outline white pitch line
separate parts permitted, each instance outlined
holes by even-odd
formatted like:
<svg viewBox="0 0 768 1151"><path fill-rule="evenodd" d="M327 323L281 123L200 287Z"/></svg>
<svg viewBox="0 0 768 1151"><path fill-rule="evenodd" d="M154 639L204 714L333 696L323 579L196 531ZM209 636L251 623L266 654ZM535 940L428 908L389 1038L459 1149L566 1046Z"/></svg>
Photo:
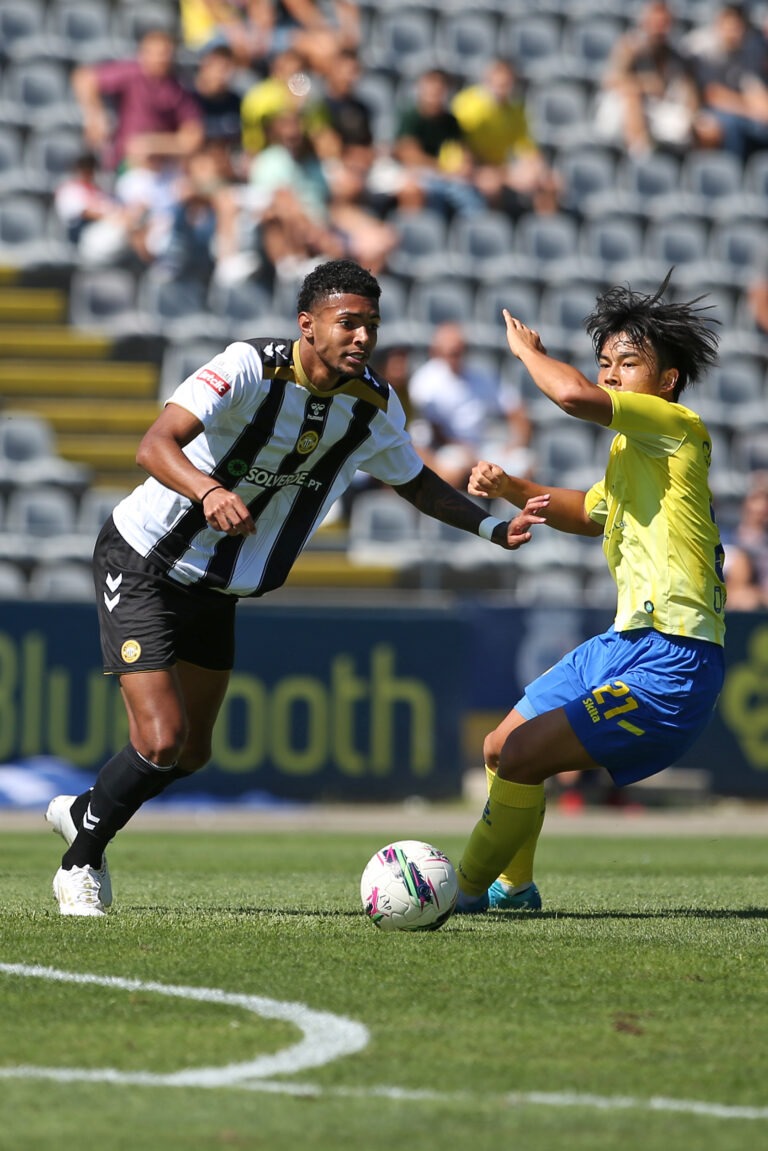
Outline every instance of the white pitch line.
<svg viewBox="0 0 768 1151"><path fill-rule="evenodd" d="M239 1008L252 1012L263 1018L281 1020L295 1025L304 1035L300 1042L273 1054L262 1056L252 1061L219 1067L190 1069L162 1075L146 1072L126 1073L111 1069L94 1070L27 1068L27 1072L36 1070L40 1078L61 1078L141 1084L156 1083L167 1086L190 1086L211 1087L230 1086L237 1082L315 1068L343 1056L353 1054L367 1046L370 1034L363 1025L344 1017L312 1010L304 1004L231 993L210 988L176 986L138 980L67 972L46 967L17 964L0 964L0 973L85 985L92 985L127 991L140 991Z"/></svg>
<svg viewBox="0 0 768 1151"><path fill-rule="evenodd" d="M593 1109L606 1112L632 1110L693 1115L724 1120L768 1121L768 1107L757 1107L661 1097L602 1096L572 1092L513 1092L494 1096L462 1092L447 1093L425 1089L416 1090L396 1087L325 1087L312 1084L270 1080L268 1076L322 1066L334 1059L363 1050L370 1038L366 1027L347 1018L313 1010L303 1004L225 992L217 989L176 986L138 980L67 972L47 967L0 963L0 973L129 991L141 991L246 1009L264 1018L277 1019L295 1024L304 1035L303 1041L275 1054L244 1063L163 1074L102 1069L51 1068L28 1066L0 1068L0 1079L39 1079L58 1082L100 1082L158 1087L196 1086L210 1088L227 1088L317 1098L381 1099L411 1102L437 1102L448 1106L462 1101L502 1105Z"/></svg>

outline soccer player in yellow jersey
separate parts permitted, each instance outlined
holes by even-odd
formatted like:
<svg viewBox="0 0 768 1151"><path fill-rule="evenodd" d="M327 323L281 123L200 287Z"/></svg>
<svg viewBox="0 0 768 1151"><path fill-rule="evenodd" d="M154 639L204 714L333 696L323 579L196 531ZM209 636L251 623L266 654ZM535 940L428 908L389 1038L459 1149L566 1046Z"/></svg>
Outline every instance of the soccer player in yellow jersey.
<svg viewBox="0 0 768 1151"><path fill-rule="evenodd" d="M537 520L563 532L603 537L604 552L618 589L617 611L612 629L581 644L526 688L523 696L483 744L490 793L484 812L471 834L457 868L460 888L458 912L473 913L493 908L540 909L542 900L533 878L534 855L545 812L544 780L563 772L606 769L619 787L653 775L677 760L701 733L712 714L723 680L724 606L723 555L707 482L712 445L704 422L678 399L716 360L718 340L697 304L664 302L669 275L654 296L615 286L600 297L586 323L598 360L597 386L572 367L548 356L537 333L505 311L507 341L541 391L567 414L608 427L615 433L604 478L586 492L546 487L505 473L499 466L483 461L474 467L468 487L471 495L506 499L522 508L534 496L550 495Z"/></svg>

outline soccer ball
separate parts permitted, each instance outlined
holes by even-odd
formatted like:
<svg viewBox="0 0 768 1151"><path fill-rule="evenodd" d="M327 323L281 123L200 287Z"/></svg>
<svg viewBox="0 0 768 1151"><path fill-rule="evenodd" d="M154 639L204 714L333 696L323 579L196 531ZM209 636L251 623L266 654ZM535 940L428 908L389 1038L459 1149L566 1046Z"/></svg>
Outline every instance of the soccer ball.
<svg viewBox="0 0 768 1151"><path fill-rule="evenodd" d="M453 865L444 853L430 844L414 840L395 841L382 848L370 859L361 877L360 892L364 911L374 924L384 931L436 930L453 914L458 895L458 883Z"/></svg>

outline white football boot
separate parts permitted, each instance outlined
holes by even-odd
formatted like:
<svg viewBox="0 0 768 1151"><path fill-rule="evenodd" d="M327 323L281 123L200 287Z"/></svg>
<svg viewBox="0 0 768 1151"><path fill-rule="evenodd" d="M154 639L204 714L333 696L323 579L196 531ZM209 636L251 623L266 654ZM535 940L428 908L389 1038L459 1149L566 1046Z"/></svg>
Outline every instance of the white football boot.
<svg viewBox="0 0 768 1151"><path fill-rule="evenodd" d="M59 903L61 915L102 917L106 914L100 891L100 884L96 869L86 866L67 870L60 868L54 877L53 884L54 894Z"/></svg>
<svg viewBox="0 0 768 1151"><path fill-rule="evenodd" d="M69 795L60 795L53 798L48 805L45 817L47 822L52 825L52 830L63 838L69 847L72 843L78 832L71 815L71 806L76 797ZM113 896L110 876L106 856L103 854L100 867L93 870L100 887L100 902L106 908L112 905Z"/></svg>

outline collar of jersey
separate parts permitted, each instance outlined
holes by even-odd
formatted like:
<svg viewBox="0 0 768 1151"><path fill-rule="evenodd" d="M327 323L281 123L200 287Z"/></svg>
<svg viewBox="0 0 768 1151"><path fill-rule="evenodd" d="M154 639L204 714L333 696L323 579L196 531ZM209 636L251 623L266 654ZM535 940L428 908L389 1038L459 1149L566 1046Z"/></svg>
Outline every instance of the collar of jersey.
<svg viewBox="0 0 768 1151"><path fill-rule="evenodd" d="M376 388L361 378L353 378L342 381L332 389L318 389L311 382L302 365L299 352L299 340L293 343L292 358L296 382L315 395L328 397L339 394L347 394L366 401L383 411L387 411L387 400L385 395L379 394Z"/></svg>

